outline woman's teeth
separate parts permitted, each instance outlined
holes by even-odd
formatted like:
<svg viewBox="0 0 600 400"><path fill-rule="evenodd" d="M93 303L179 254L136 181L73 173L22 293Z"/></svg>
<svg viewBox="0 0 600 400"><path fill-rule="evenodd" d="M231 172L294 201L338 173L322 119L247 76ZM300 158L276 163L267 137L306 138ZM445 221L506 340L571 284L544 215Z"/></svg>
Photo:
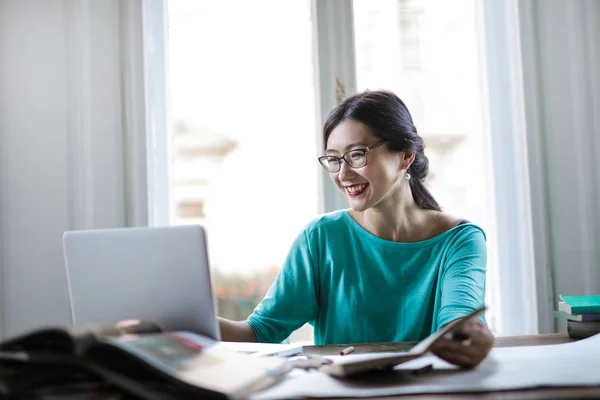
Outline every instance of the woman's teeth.
<svg viewBox="0 0 600 400"><path fill-rule="evenodd" d="M365 190L368 185L369 184L360 184L358 185L353 185L345 188L349 195L356 195L361 193Z"/></svg>

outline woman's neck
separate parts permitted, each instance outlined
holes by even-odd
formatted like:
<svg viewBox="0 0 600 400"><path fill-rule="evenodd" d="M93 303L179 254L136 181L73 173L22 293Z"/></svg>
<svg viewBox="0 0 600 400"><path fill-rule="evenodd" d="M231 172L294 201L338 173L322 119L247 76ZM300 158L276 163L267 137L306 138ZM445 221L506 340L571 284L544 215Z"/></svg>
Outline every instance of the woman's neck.
<svg viewBox="0 0 600 400"><path fill-rule="evenodd" d="M371 233L383 239L398 242L409 242L420 241L426 239L428 234L424 228L427 226L427 220L430 215L430 211L421 209L414 201L409 189L401 195L391 198L386 199L379 204L367 210L360 212L352 210L350 214L361 226Z"/></svg>

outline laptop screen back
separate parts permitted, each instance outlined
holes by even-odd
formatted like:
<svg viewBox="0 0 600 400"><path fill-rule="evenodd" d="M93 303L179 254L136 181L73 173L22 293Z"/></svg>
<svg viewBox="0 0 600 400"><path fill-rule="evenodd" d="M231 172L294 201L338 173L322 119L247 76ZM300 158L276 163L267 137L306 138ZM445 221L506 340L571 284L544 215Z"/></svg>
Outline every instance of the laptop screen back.
<svg viewBox="0 0 600 400"><path fill-rule="evenodd" d="M167 331L179 330L196 332L216 340L220 339L215 303L210 274L205 231L201 226L173 226L167 227L109 229L65 232L63 239L64 252L70 295L73 324L102 323L113 323L120 320L135 319L146 320L157 324Z"/></svg>

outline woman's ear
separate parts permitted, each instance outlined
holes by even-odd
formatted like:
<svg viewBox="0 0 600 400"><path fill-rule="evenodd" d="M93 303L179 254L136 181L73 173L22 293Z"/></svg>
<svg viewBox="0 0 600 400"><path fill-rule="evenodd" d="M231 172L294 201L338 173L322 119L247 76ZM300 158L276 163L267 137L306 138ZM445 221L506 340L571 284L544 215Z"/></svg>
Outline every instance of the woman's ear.
<svg viewBox="0 0 600 400"><path fill-rule="evenodd" d="M415 152L402 152L401 155L401 169L404 170L408 170L408 169L414 161L415 157Z"/></svg>

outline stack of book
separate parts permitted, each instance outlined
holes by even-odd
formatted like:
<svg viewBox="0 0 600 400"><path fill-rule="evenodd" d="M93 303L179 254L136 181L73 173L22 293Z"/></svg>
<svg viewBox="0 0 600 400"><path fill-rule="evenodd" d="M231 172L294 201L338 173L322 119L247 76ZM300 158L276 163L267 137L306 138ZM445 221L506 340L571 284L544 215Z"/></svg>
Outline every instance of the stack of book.
<svg viewBox="0 0 600 400"><path fill-rule="evenodd" d="M560 300L558 307L558 311L554 311L557 318L565 318L567 321L567 330L570 337L577 338L586 338L600 333L600 295L594 296L559 296Z"/></svg>

